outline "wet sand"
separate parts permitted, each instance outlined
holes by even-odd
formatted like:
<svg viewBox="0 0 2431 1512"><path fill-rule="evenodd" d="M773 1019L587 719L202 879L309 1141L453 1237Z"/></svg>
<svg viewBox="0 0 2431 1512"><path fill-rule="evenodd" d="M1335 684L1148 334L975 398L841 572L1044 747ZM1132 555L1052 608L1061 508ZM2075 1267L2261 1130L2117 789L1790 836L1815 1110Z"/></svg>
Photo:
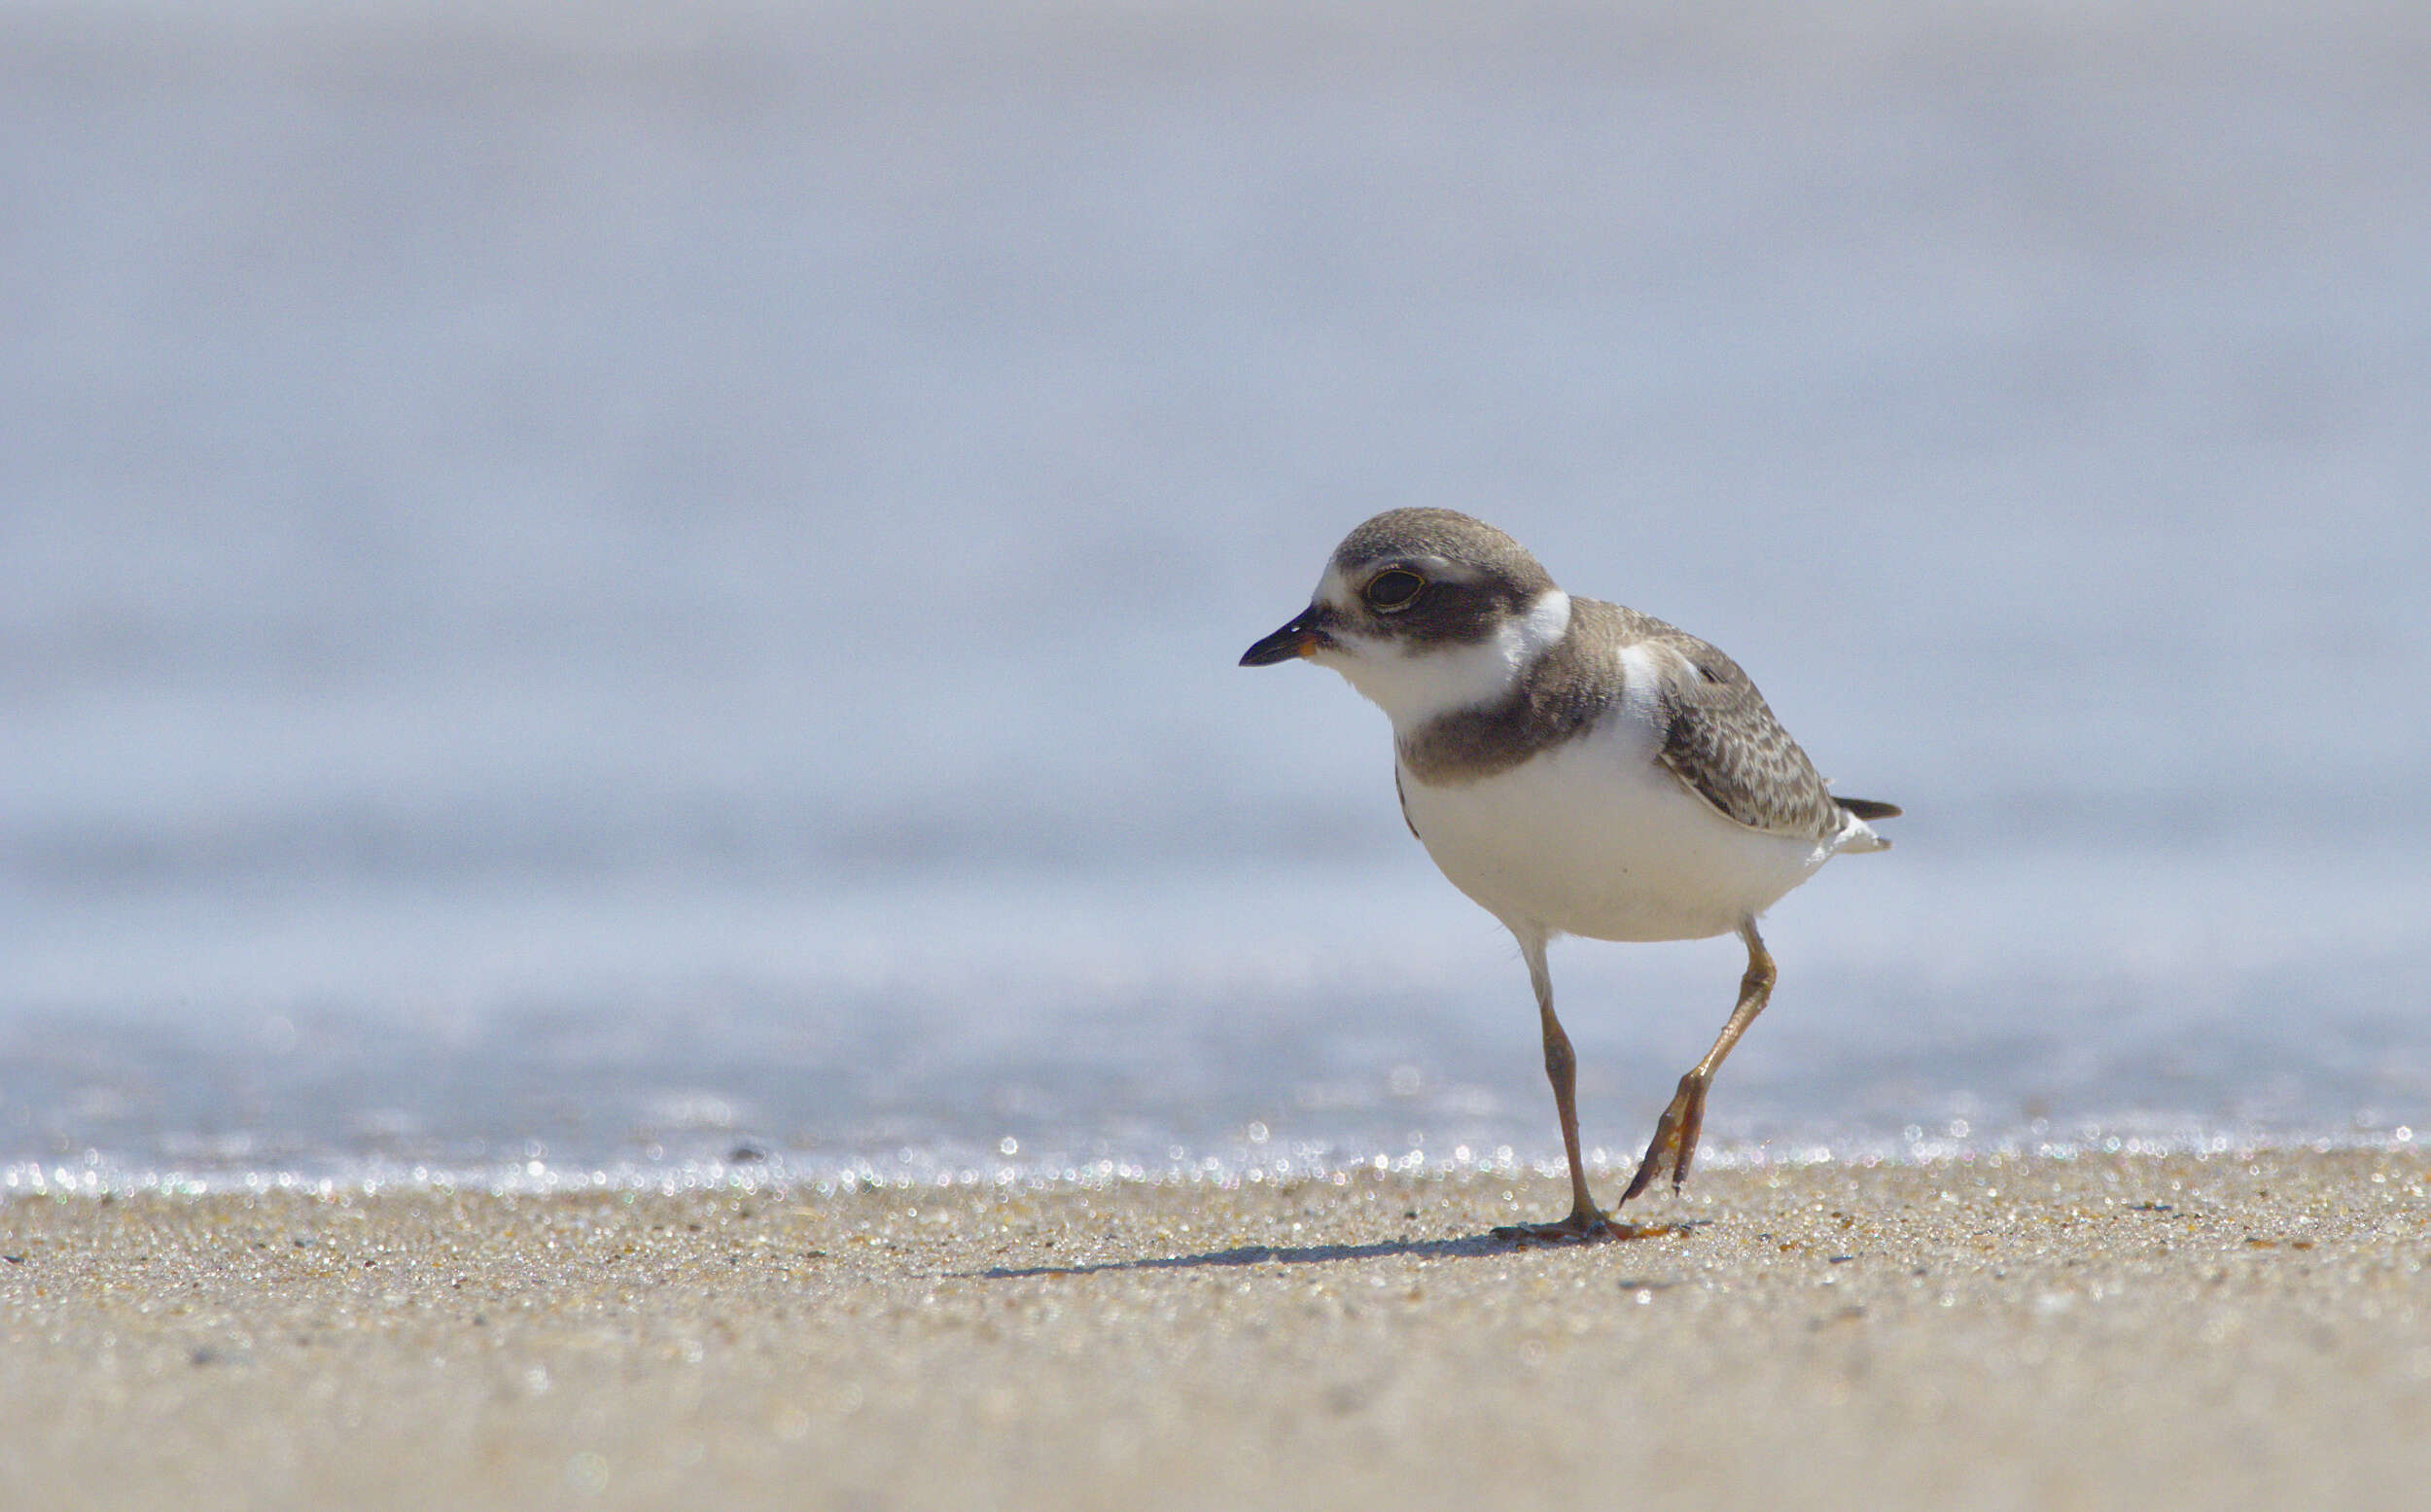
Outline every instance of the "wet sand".
<svg viewBox="0 0 2431 1512"><path fill-rule="evenodd" d="M1341 1182L767 1194L18 1197L0 1205L0 1507L1198 1507L1521 1504L2043 1508L2410 1505L2431 1477L2431 1159L2407 1149L1705 1171L1686 1200L1646 1210L1684 1230L1623 1245L1523 1251L1481 1238L1488 1224L1561 1207L1554 1181L1357 1174Z"/></svg>

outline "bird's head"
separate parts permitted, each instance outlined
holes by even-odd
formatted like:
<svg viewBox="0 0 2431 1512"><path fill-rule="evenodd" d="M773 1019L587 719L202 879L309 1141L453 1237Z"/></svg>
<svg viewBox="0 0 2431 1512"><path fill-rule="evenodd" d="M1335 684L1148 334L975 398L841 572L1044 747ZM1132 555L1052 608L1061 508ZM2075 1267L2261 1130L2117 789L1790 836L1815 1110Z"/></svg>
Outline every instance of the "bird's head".
<svg viewBox="0 0 2431 1512"><path fill-rule="evenodd" d="M1507 534L1463 514L1441 509L1402 509L1380 513L1356 528L1334 551L1306 611L1249 649L1241 664L1257 667L1303 657L1337 671L1403 728L1455 709L1490 702L1568 628L1570 602L1530 553Z"/></svg>

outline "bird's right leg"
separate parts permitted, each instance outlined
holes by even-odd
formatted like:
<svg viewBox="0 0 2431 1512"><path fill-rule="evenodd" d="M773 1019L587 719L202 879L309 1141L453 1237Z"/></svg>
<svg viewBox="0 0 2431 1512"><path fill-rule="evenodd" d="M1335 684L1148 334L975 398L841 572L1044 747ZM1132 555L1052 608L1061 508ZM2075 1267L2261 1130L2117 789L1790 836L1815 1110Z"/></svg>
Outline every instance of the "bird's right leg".
<svg viewBox="0 0 2431 1512"><path fill-rule="evenodd" d="M1633 1225L1619 1224L1597 1206L1588 1188L1581 1152L1575 1099L1575 1060L1572 1046L1554 1010L1544 936L1516 932L1527 962L1539 1009L1546 1070L1553 1088L1572 1188L1573 1208L1568 1216L1555 1222L1499 1226L1493 1233L1499 1239L1540 1243L1558 1243L1629 1237L1638 1233Z"/></svg>

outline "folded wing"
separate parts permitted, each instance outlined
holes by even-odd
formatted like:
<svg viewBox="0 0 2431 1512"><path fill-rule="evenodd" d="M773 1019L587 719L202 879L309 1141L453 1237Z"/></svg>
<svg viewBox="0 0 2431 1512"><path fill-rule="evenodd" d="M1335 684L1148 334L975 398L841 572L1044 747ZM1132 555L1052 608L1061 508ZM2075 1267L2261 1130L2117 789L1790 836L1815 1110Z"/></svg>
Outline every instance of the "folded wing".
<svg viewBox="0 0 2431 1512"><path fill-rule="evenodd" d="M1750 679L1729 656L1705 642L1662 622L1649 620L1645 639L1661 651L1664 673L1658 704L1664 728L1661 762L1719 814L1751 829L1822 842L1838 837L1850 822L1898 814L1896 806L1862 799L1837 800L1806 754L1777 720Z"/></svg>

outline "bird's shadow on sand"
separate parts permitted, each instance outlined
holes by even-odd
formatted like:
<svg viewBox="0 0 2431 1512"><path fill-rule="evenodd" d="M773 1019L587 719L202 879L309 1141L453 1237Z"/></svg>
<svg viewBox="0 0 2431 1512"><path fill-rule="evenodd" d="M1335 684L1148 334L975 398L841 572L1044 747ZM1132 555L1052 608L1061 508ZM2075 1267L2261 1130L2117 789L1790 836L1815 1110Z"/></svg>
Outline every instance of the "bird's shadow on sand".
<svg viewBox="0 0 2431 1512"><path fill-rule="evenodd" d="M1387 1241L1367 1244L1282 1247L1251 1245L1193 1254L1077 1264L990 1268L966 1274L972 1279L1004 1280L1087 1276L1105 1273L1252 1266L1266 1264L1321 1264L1395 1257L1441 1258L1483 1258L1549 1248L1571 1248L1502 1237L1490 1233L1443 1239ZM1653 1225L1615 1243L1633 1243L1645 1239L1688 1236L1694 1231L1687 1224Z"/></svg>

